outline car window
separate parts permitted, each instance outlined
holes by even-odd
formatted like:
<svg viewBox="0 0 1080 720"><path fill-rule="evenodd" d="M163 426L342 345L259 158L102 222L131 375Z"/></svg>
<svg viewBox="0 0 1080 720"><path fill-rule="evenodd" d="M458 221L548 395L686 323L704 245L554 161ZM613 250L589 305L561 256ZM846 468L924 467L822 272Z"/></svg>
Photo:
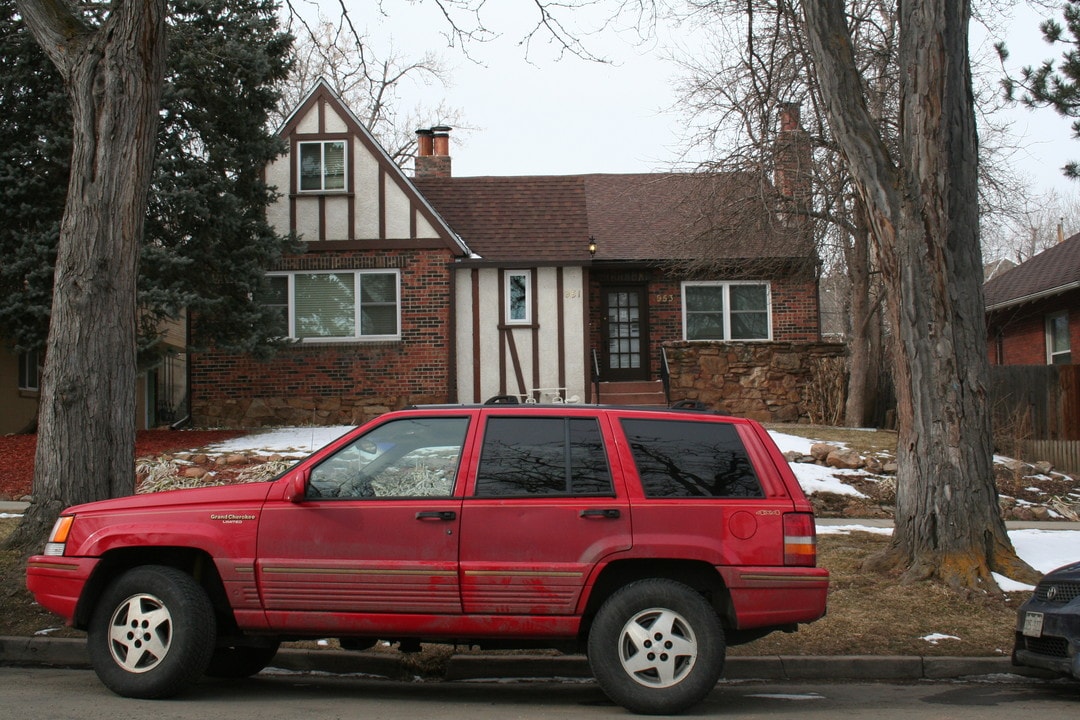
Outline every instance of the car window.
<svg viewBox="0 0 1080 720"><path fill-rule="evenodd" d="M487 420L475 491L476 496L593 495L613 495L612 482L600 429L596 418L540 417L492 417Z"/></svg>
<svg viewBox="0 0 1080 720"><path fill-rule="evenodd" d="M451 496L468 424L468 418L407 418L386 423L373 429L325 460L312 470L307 492L307 498L363 498Z"/></svg>
<svg viewBox="0 0 1080 720"><path fill-rule="evenodd" d="M736 429L731 424L704 422L632 419L626 418L621 423L634 458L645 496L652 498L685 497L716 497L720 498L763 497L762 488Z"/></svg>

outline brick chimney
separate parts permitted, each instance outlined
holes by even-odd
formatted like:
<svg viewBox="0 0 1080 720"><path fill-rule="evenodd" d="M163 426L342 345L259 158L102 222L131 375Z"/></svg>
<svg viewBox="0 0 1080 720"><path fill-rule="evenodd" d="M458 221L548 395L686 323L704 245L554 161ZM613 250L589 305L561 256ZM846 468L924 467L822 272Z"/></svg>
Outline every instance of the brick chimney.
<svg viewBox="0 0 1080 720"><path fill-rule="evenodd" d="M451 178L451 158L449 152L449 134L451 127L441 125L426 129L416 129L418 140L418 150L414 166L414 177L419 178Z"/></svg>
<svg viewBox="0 0 1080 720"><path fill-rule="evenodd" d="M792 102L781 104L779 118L780 126L774 153L774 180L777 191L788 204L790 209L789 221L798 224L806 223L811 199L812 159L809 135L801 125L801 104Z"/></svg>

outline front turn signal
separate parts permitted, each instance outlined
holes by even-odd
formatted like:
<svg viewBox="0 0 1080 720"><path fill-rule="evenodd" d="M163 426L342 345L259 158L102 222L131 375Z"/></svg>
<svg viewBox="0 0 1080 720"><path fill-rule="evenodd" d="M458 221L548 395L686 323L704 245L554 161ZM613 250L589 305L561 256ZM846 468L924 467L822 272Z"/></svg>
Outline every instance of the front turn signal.
<svg viewBox="0 0 1080 720"><path fill-rule="evenodd" d="M44 554L48 556L62 556L75 518L73 515L65 515L58 518L54 525L44 549Z"/></svg>

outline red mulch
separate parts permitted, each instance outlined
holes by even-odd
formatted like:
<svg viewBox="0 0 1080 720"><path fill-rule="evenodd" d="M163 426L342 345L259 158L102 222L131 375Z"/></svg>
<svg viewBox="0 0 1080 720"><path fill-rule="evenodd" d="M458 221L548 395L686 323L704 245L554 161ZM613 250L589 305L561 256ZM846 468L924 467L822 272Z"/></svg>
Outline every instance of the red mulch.
<svg viewBox="0 0 1080 720"><path fill-rule="evenodd" d="M36 446L36 435L31 434L0 436L0 498L17 498L30 494L32 482L34 457ZM156 455L169 452L201 448L207 445L244 435L243 431L218 430L199 431L146 430L136 433L136 457Z"/></svg>

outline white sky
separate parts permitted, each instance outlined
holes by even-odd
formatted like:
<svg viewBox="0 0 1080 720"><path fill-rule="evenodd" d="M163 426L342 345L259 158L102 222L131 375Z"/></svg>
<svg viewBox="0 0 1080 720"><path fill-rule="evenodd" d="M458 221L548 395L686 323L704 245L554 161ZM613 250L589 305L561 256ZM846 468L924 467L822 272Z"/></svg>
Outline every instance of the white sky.
<svg viewBox="0 0 1080 720"><path fill-rule="evenodd" d="M366 29L384 55L391 41L396 52L415 59L428 50L437 53L450 68L451 88L415 86L408 91L432 107L441 101L462 111L467 129L460 129L450 138L455 176L649 172L667 169L680 160L685 119L672 109L676 102L673 86L678 69L666 58L666 49L676 43L693 48L695 38L684 28L661 27L660 38L644 45L633 44L634 32L610 32L590 40L589 46L614 61L610 66L591 63L569 56L555 62L554 51L542 37L533 42L528 62L520 42L536 9L530 0L488 0L484 7L487 25L502 35L490 43L471 43L467 50L476 62L468 60L458 48L447 48L445 21L431 0L384 0L386 16L380 15L373 0L343 0L357 29ZM1059 169L1068 159L1080 159L1080 141L1072 140L1069 122L1048 109L1032 112L1020 107L1010 112L1017 135L1015 162L1036 186L1073 195L1080 186L1061 177ZM1036 12L1021 7L1004 26L1014 68L1060 55L1042 41ZM300 0L309 6L318 5L326 16L336 16L339 0ZM972 29L973 54L983 42L982 29Z"/></svg>

